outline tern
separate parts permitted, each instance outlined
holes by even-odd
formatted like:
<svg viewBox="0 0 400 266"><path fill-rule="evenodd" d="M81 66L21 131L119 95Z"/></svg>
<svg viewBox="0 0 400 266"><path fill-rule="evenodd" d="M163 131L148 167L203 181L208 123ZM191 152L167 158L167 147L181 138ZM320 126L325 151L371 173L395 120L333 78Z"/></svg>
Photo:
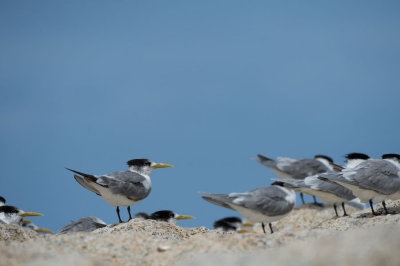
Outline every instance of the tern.
<svg viewBox="0 0 400 266"><path fill-rule="evenodd" d="M279 157L275 160L262 155L258 154L255 160L261 164L269 168L273 171L282 179L293 179L297 180L306 178L307 176L311 176L316 174L323 173L334 170L339 171L343 169L340 165L334 164L333 160L329 157L324 155L317 155L312 159L300 159L298 160L290 158L284 157ZM304 198L302 193L300 193L301 199L304 205ZM313 196L315 205L317 202L315 196Z"/></svg>
<svg viewBox="0 0 400 266"><path fill-rule="evenodd" d="M13 206L5 205L1 206L0 207L0 222L7 224L14 224L19 225L24 217L31 216L43 216L43 214L34 212L25 212L17 207Z"/></svg>
<svg viewBox="0 0 400 266"><path fill-rule="evenodd" d="M389 199L394 200L400 199L400 154L382 154L382 160L378 159L370 159L353 168L347 168L345 169L337 175L321 174L319 177L320 179L336 183L352 190L353 194L359 198L363 202L369 202L373 216L378 214L373 210L373 202L382 202L382 204L386 214L388 214L385 201Z"/></svg>
<svg viewBox="0 0 400 266"><path fill-rule="evenodd" d="M41 228L36 225L31 221L29 220L23 219L20 223L21 227L26 230L31 230L35 231L39 233L48 233L53 234L55 233L51 230L45 228Z"/></svg>
<svg viewBox="0 0 400 266"><path fill-rule="evenodd" d="M238 217L226 217L215 221L213 225L214 229L221 231L228 232L253 232L253 231L245 229L242 228L245 227L253 227L254 224L250 223L243 223L242 219Z"/></svg>
<svg viewBox="0 0 400 266"><path fill-rule="evenodd" d="M66 169L79 175L74 175L75 180L84 187L100 196L111 205L116 207L116 209L120 223L124 222L121 220L119 206L127 206L127 210L129 215L129 220L132 219L130 208L131 205L139 203L149 195L151 191L151 185L150 173L155 169L160 168L173 167L170 164L158 163L153 162L147 159L134 159L127 162L129 169L125 171L102 175L93 175L80 172L67 168Z"/></svg>
<svg viewBox="0 0 400 266"><path fill-rule="evenodd" d="M322 201L329 204L333 204L336 216L339 216L337 210L337 204L341 204L343 211L343 216L347 216L344 204L346 203L350 205L359 209L364 209L364 204L360 203L358 198L353 194L351 190L342 186L338 184L325 181L318 178L318 175L312 175L314 176L309 176L302 180L292 180L288 179L284 180L283 179L279 180L283 183L283 186L294 190L301 193L311 195L317 197ZM358 153L351 153L346 155L346 168L352 168L356 166L369 158L369 156L364 154ZM324 174L329 175L338 175L339 173L335 171L329 171Z"/></svg>
<svg viewBox="0 0 400 266"><path fill-rule="evenodd" d="M271 223L280 219L287 215L295 207L296 196L294 191L284 188L280 182L274 182L271 186L267 187L259 188L243 193L215 194L200 192L202 198L214 204L237 211L251 223L261 223L264 233L266 233L265 228L265 223L268 223L270 228L271 233L273 233L272 225Z"/></svg>
<svg viewBox="0 0 400 266"><path fill-rule="evenodd" d="M97 229L102 228L108 226L105 222L98 218L93 216L87 216L89 217L84 217L75 222L73 221L69 224L65 226L58 231L57 230L57 234L63 234L75 232L91 232Z"/></svg>
<svg viewBox="0 0 400 266"><path fill-rule="evenodd" d="M149 215L143 212L139 213L135 215L135 218L150 219L150 220L161 221L175 224L177 221L185 219L194 219L195 217L187 215L181 215L174 212L170 210L162 210L154 212L153 213Z"/></svg>

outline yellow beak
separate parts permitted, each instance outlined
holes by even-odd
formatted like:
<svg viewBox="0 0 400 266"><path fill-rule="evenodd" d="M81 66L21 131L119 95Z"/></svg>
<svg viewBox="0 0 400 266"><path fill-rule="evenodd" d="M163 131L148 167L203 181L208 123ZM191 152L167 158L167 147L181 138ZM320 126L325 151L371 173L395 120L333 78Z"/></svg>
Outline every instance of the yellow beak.
<svg viewBox="0 0 400 266"><path fill-rule="evenodd" d="M37 232L44 233L49 233L53 234L55 233L51 230L43 228L39 228L35 231Z"/></svg>
<svg viewBox="0 0 400 266"><path fill-rule="evenodd" d="M26 225L32 223L32 221L24 219L22 222L23 225Z"/></svg>
<svg viewBox="0 0 400 266"><path fill-rule="evenodd" d="M25 213L20 214L21 217L32 216L43 216L43 214L34 212L23 212Z"/></svg>
<svg viewBox="0 0 400 266"><path fill-rule="evenodd" d="M253 230L243 229L241 229L236 232L241 233L253 233L257 234L257 232Z"/></svg>
<svg viewBox="0 0 400 266"><path fill-rule="evenodd" d="M169 164L162 163L158 163L152 167L155 169L156 168L162 168L173 167L173 165Z"/></svg>
<svg viewBox="0 0 400 266"><path fill-rule="evenodd" d="M254 223L248 222L244 223L243 222L242 226L247 227L254 227Z"/></svg>
<svg viewBox="0 0 400 266"><path fill-rule="evenodd" d="M194 219L196 217L185 215L178 215L176 218L176 220L190 219Z"/></svg>

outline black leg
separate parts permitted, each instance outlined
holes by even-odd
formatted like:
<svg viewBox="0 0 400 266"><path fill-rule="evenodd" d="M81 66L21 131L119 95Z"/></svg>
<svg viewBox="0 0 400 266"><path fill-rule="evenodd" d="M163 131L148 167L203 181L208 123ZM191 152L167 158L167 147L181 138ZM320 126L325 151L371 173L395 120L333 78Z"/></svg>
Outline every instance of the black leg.
<svg viewBox="0 0 400 266"><path fill-rule="evenodd" d="M270 231L271 229L271 235L273 232L272 225L273 224L269 223Z"/></svg>
<svg viewBox="0 0 400 266"><path fill-rule="evenodd" d="M337 208L336 204L333 204L334 209L337 217L338 217Z"/></svg>
<svg viewBox="0 0 400 266"><path fill-rule="evenodd" d="M387 210L385 201L382 201L382 204L384 208L386 216L388 214L389 214L388 210Z"/></svg>
<svg viewBox="0 0 400 266"><path fill-rule="evenodd" d="M373 208L373 204L372 200L369 200L370 207L373 215L377 215L374 210Z"/></svg>
<svg viewBox="0 0 400 266"><path fill-rule="evenodd" d="M117 206L116 210L118 215L119 221L119 223L123 223L122 219L121 221L119 206Z"/></svg>
<svg viewBox="0 0 400 266"><path fill-rule="evenodd" d="M344 213L343 216L348 216L348 214L346 212L344 202L342 202L342 208Z"/></svg>
<svg viewBox="0 0 400 266"><path fill-rule="evenodd" d="M321 207L323 207L323 204L322 203L318 203L315 196L313 196L314 204L315 205Z"/></svg>
<svg viewBox="0 0 400 266"><path fill-rule="evenodd" d="M302 204L305 204L304 197L303 193L300 193L301 198L302 202Z"/></svg>
<svg viewBox="0 0 400 266"><path fill-rule="evenodd" d="M262 223L262 227L264 234L266 233L265 229L265 225L266 224Z"/></svg>
<svg viewBox="0 0 400 266"><path fill-rule="evenodd" d="M132 220L131 212L130 207L129 205L127 208L127 209L129 216L129 220L128 221Z"/></svg>

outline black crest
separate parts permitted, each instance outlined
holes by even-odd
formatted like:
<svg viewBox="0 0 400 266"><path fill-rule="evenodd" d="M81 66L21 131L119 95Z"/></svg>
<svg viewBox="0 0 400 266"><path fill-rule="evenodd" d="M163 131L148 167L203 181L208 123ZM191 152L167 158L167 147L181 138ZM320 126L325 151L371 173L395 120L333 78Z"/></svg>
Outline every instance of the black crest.
<svg viewBox="0 0 400 266"><path fill-rule="evenodd" d="M0 202L5 203L6 203L6 201L4 197L0 196Z"/></svg>
<svg viewBox="0 0 400 266"><path fill-rule="evenodd" d="M400 154L396 154L392 153L394 154L386 154L382 155L382 159L387 159L398 158L396 159L400 160Z"/></svg>
<svg viewBox="0 0 400 266"><path fill-rule="evenodd" d="M3 205L4 206L0 206L0 212L5 213L18 213L19 211L19 209L18 208L13 206Z"/></svg>
<svg viewBox="0 0 400 266"><path fill-rule="evenodd" d="M361 159L366 160L370 158L368 155L361 153L350 153L348 154L344 157L348 160L357 159Z"/></svg>
<svg viewBox="0 0 400 266"><path fill-rule="evenodd" d="M333 161L331 157L323 155L315 155L314 157L315 159L320 158L324 159L330 162L331 163L333 163Z"/></svg>
<svg viewBox="0 0 400 266"><path fill-rule="evenodd" d="M163 210L155 212L150 215L150 219L159 221L163 221L168 222L168 220L175 217L175 213L173 211L169 210Z"/></svg>
<svg viewBox="0 0 400 266"><path fill-rule="evenodd" d="M271 184L272 185L284 187L285 183L284 185L284 182L278 181L276 181Z"/></svg>
<svg viewBox="0 0 400 266"><path fill-rule="evenodd" d="M222 219L221 219L214 222L213 227L216 229L221 228L225 231L236 231L237 227L237 224L241 224L242 222L242 220L240 218L236 217L227 217Z"/></svg>
<svg viewBox="0 0 400 266"><path fill-rule="evenodd" d="M138 167L149 166L151 165L151 161L148 159L132 159L127 162L128 166L136 166Z"/></svg>

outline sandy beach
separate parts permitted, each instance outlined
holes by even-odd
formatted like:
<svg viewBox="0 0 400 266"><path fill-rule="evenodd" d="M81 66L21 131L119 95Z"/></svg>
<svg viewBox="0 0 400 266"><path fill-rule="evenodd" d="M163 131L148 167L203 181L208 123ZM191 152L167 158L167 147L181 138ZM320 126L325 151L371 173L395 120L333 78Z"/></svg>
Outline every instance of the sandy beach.
<svg viewBox="0 0 400 266"><path fill-rule="evenodd" d="M400 246L400 214L400 201L388 203L389 210L395 214L372 216L369 209L358 211L348 207L350 217L335 217L331 206L320 207L309 204L297 207L285 218L273 224L275 234L263 234L259 226L255 228L258 233L225 233L201 227L193 228L186 228L164 222L136 219L127 223L111 225L90 233L75 233L64 235L40 235L32 231L25 231L17 226L0 225L0 265L193 265L334 265L400 265L400 255L397 251ZM381 212L381 207L378 203L377 210Z"/></svg>

